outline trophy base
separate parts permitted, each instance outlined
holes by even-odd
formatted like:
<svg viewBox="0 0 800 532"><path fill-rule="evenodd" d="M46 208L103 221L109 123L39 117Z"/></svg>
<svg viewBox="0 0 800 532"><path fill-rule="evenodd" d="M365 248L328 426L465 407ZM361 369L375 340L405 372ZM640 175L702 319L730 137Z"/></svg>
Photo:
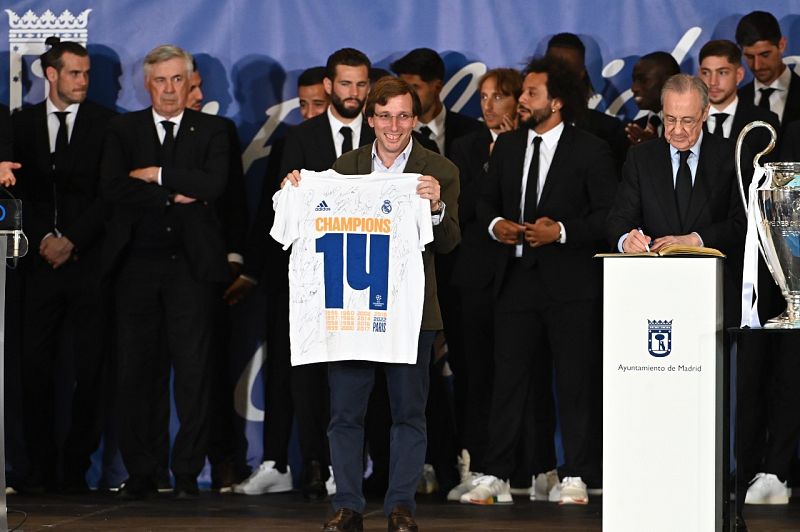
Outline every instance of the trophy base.
<svg viewBox="0 0 800 532"><path fill-rule="evenodd" d="M784 313L769 320L764 324L764 328L773 329L800 329L800 315L786 311Z"/></svg>

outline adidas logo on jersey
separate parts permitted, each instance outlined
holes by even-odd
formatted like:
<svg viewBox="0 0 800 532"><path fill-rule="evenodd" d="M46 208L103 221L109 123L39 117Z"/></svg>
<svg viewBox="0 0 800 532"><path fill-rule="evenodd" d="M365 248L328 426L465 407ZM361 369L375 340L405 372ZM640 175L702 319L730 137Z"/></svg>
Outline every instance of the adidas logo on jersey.
<svg viewBox="0 0 800 532"><path fill-rule="evenodd" d="M325 200L323 200L315 207L315 211L329 211L331 210Z"/></svg>

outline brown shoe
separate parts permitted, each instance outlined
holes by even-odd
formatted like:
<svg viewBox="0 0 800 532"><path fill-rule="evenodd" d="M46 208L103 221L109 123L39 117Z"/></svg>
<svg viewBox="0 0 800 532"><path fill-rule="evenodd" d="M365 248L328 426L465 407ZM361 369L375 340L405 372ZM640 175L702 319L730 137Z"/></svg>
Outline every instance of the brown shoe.
<svg viewBox="0 0 800 532"><path fill-rule="evenodd" d="M346 508L340 508L332 518L323 525L322 532L363 532L363 518L362 514Z"/></svg>
<svg viewBox="0 0 800 532"><path fill-rule="evenodd" d="M389 515L388 522L388 532L418 532L418 526L409 509L404 506L396 506Z"/></svg>

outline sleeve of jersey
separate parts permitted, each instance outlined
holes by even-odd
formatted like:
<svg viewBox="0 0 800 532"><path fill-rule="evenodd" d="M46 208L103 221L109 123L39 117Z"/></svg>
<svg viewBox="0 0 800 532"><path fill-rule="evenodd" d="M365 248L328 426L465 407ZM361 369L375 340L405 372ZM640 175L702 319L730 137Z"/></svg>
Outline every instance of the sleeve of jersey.
<svg viewBox="0 0 800 532"><path fill-rule="evenodd" d="M297 192L296 188L288 184L273 195L273 204L275 211L274 223L270 231L270 236L282 245L284 250L288 249L294 241L298 238L299 234L296 215L297 209L292 208L296 198L300 196Z"/></svg>
<svg viewBox="0 0 800 532"><path fill-rule="evenodd" d="M418 198L417 207L418 205L416 218L419 231L419 247L420 251L423 251L426 245L434 240L432 219L430 209L430 202L427 200L422 198Z"/></svg>

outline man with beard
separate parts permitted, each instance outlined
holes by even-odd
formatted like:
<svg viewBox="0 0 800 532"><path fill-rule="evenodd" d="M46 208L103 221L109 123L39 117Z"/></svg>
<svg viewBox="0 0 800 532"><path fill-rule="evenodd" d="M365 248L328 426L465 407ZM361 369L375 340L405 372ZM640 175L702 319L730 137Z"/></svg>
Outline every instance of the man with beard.
<svg viewBox="0 0 800 532"><path fill-rule="evenodd" d="M70 428L63 450L63 486L66 491L85 492L87 488L84 476L100 438L101 390L106 316L98 273L106 209L98 194L101 152L106 129L114 112L86 101L89 84L90 59L87 50L78 43L49 38L50 49L41 56L42 69L49 83L49 92L45 101L17 112L12 117L15 156L20 164L16 194L25 203L25 230L31 242L31 251L22 263L24 277L22 383L23 391L23 426L30 468L25 488L32 492L53 488L57 479L58 455L54 430L54 407L55 369L62 326L70 329L75 368Z"/></svg>
<svg viewBox="0 0 800 532"><path fill-rule="evenodd" d="M680 72L680 68L673 56L665 52L658 51L642 56L634 66L631 89L636 103L641 111L647 111L645 115L628 124L625 129L630 144L638 144L651 139L659 137L664 130L658 114L661 110L660 94L663 85L669 77Z"/></svg>
<svg viewBox="0 0 800 532"><path fill-rule="evenodd" d="M298 78L297 85L297 89L300 113L304 121L326 112L330 103L330 98L325 91L324 83L325 73L325 67L319 66L310 68L302 72Z"/></svg>
<svg viewBox="0 0 800 532"><path fill-rule="evenodd" d="M515 467L515 454L521 431L532 431L533 424L523 422L527 399L539 377L535 373L541 366L537 359L550 351L553 358L565 455L560 492L561 503L587 504L587 483L599 483L601 422L600 399L601 329L601 288L600 265L591 257L607 247L603 241L606 219L616 185L614 161L607 143L571 125L577 111L585 106L585 88L573 70L556 58L533 59L526 68L519 104L520 129L498 137L489 162L488 178L478 205L478 214L490 236L503 245L495 269L495 375L489 422L489 442L484 462L485 475L475 481L475 488L460 498L466 504L512 504L508 481ZM525 441L535 441L535 435L526 433Z"/></svg>
<svg viewBox="0 0 800 532"><path fill-rule="evenodd" d="M234 492L251 495L292 490L291 474L288 465L288 446L291 433L293 408L298 424L300 446L304 464L301 492L308 499L323 499L328 493L326 482L329 478L329 452L326 432L329 419L327 369L324 364L311 364L290 368L288 306L288 255L277 242L267 238L273 215L271 197L280 183L266 183L261 214L254 227L255 237L267 251L263 261L245 265L244 276L236 280L239 285L252 282L246 279L258 279L265 265L268 298L267 321L267 344L269 352L266 362L264 441L263 463L248 479L234 487ZM363 119L362 110L370 87L369 78L370 61L364 53L351 48L344 48L333 53L328 59L323 84L331 103L326 112L307 120L290 130L286 138L278 176L284 176L293 170L327 171L339 156L375 140L374 132Z"/></svg>
<svg viewBox="0 0 800 532"><path fill-rule="evenodd" d="M790 122L800 119L800 77L783 63L783 56L787 47L787 39L782 35L779 23L771 13L760 11L754 11L743 17L737 26L736 33L736 42L742 49L742 53L755 79L738 90L740 98L761 108L774 112L778 117L784 131Z"/></svg>

